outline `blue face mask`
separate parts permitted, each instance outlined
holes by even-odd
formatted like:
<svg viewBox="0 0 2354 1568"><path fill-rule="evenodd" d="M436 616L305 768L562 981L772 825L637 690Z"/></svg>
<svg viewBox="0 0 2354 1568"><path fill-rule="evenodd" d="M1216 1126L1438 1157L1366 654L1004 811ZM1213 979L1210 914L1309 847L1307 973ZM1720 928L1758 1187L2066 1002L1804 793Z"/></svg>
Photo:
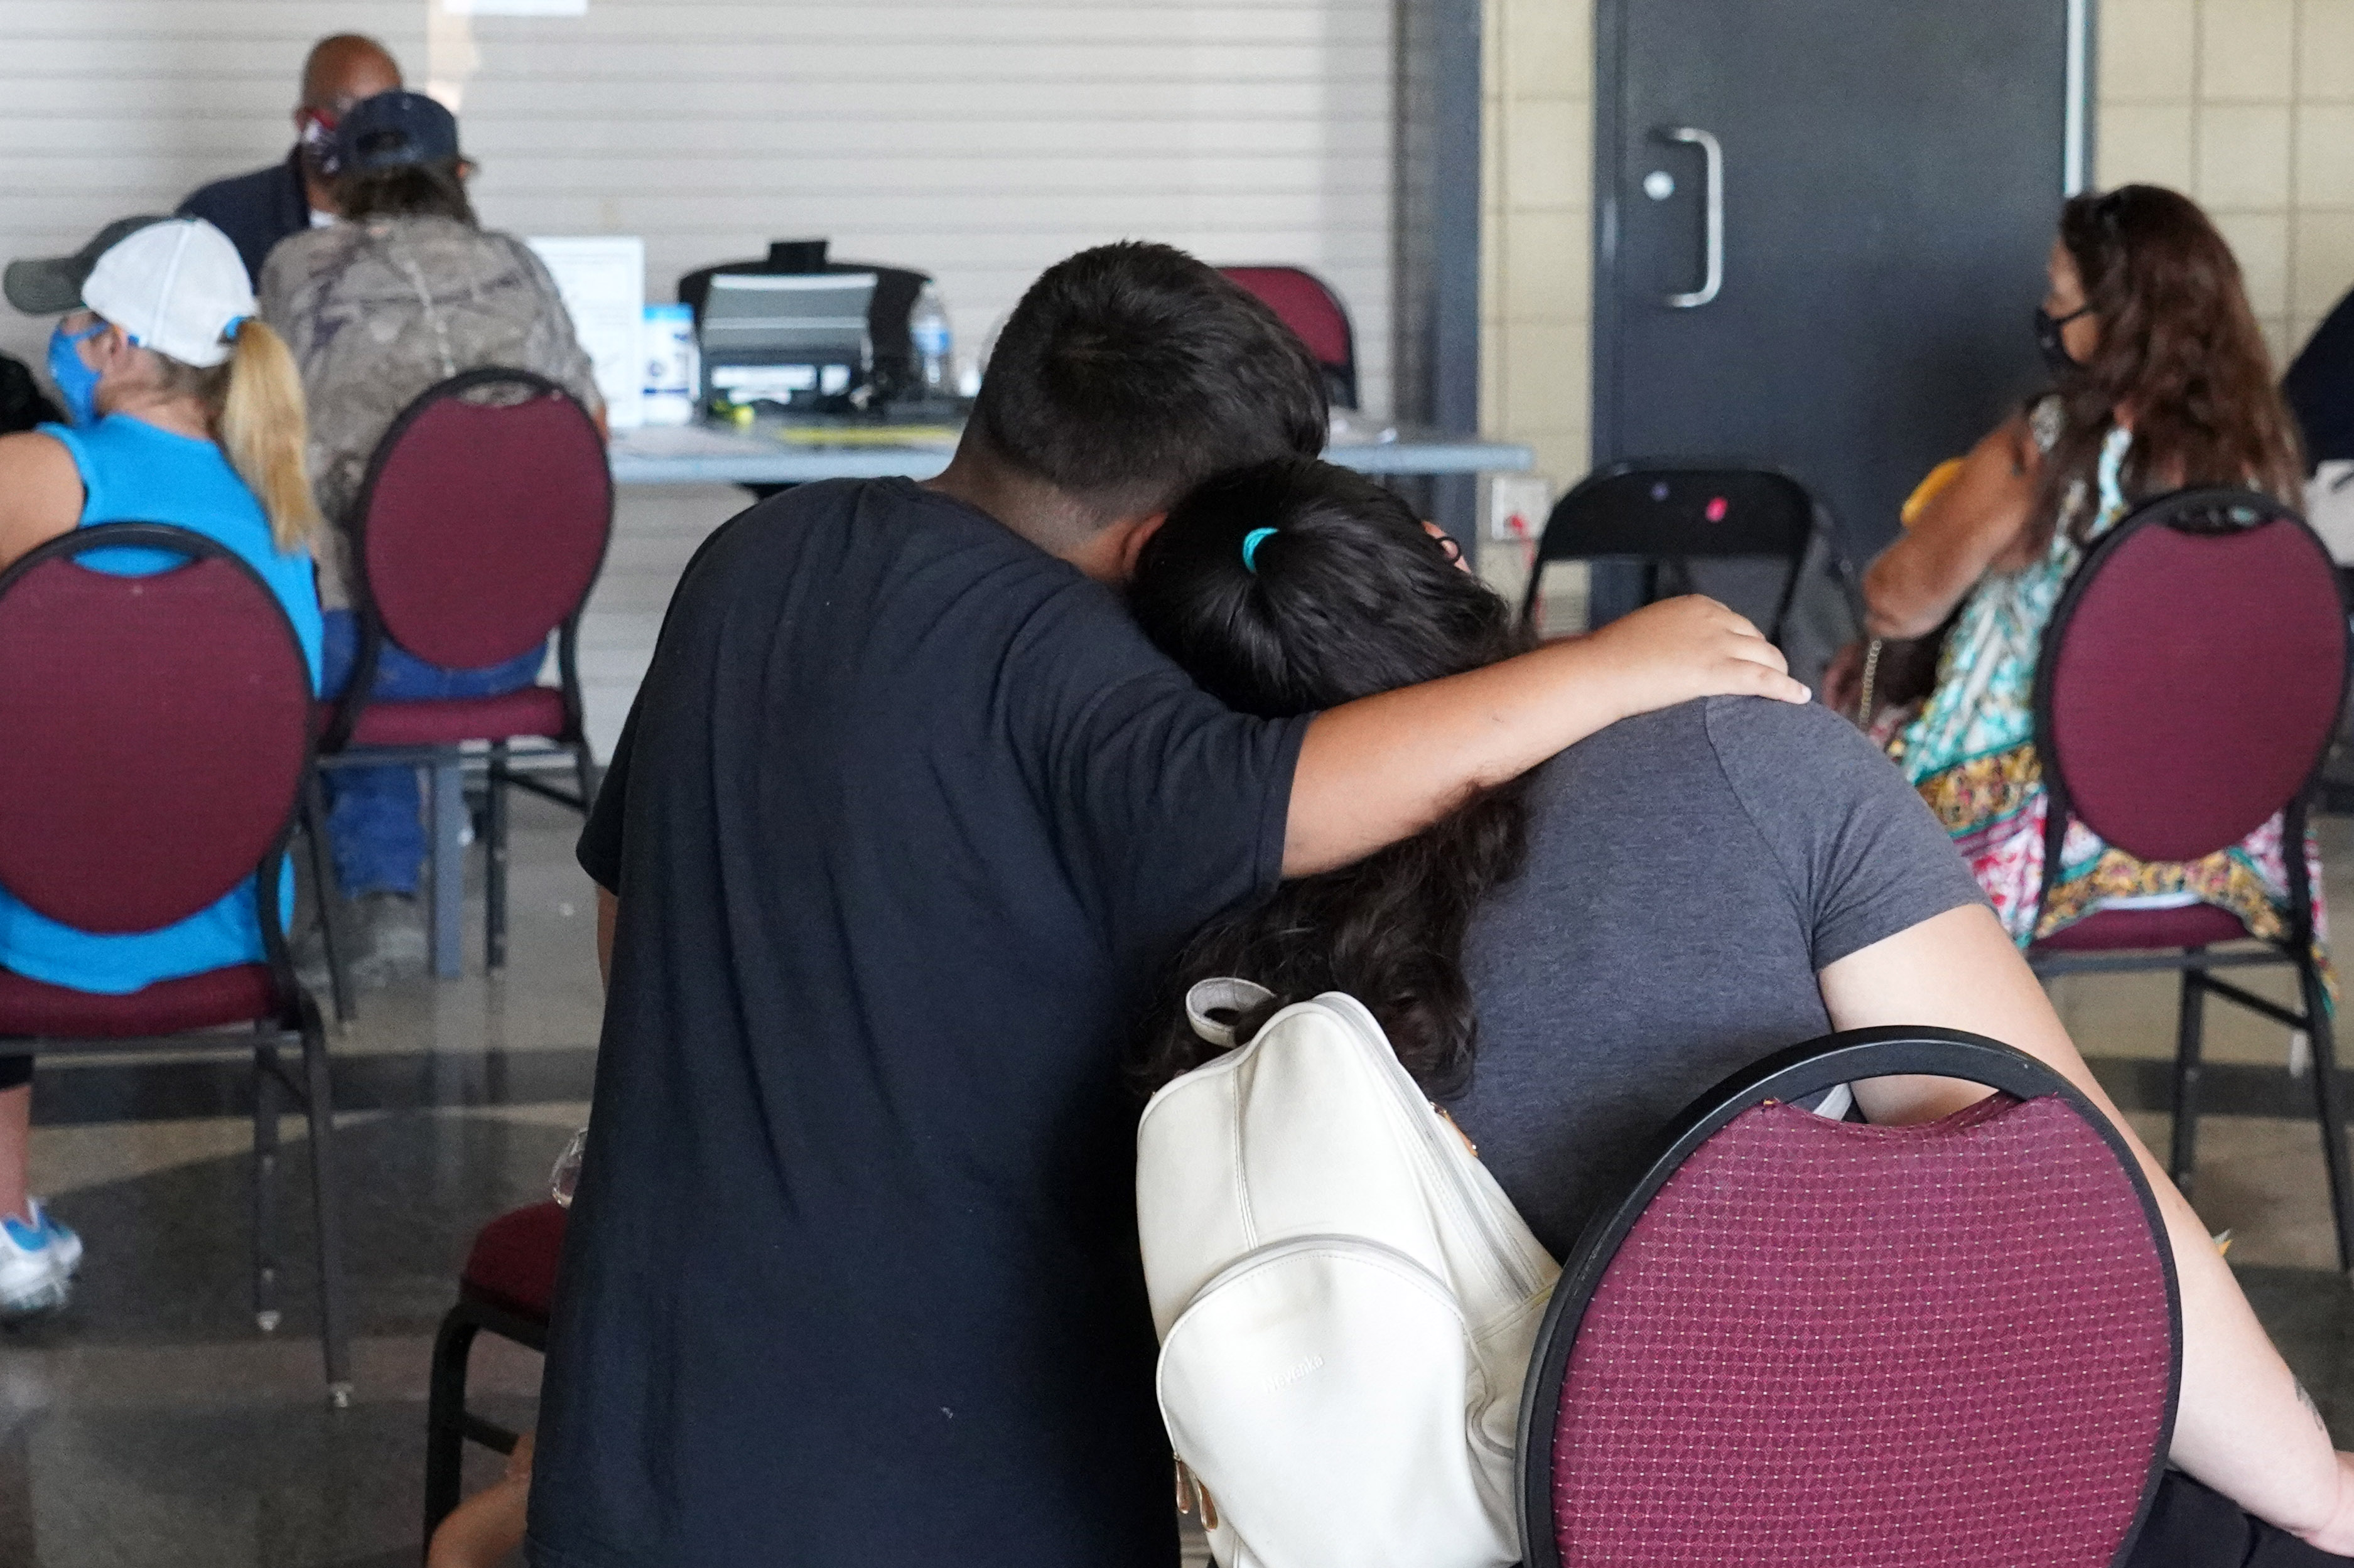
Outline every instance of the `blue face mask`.
<svg viewBox="0 0 2354 1568"><path fill-rule="evenodd" d="M79 334L68 334L61 323L53 332L48 353L48 367L64 402L71 424L87 428L97 421L96 396L101 376L84 362L77 345L106 330L102 321Z"/></svg>

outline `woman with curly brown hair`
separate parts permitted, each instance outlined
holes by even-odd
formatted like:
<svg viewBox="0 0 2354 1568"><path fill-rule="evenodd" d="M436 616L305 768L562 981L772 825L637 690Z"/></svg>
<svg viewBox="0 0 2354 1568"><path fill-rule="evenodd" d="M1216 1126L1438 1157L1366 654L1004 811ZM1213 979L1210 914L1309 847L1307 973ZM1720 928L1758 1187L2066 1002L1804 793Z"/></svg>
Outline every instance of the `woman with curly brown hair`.
<svg viewBox="0 0 2354 1568"><path fill-rule="evenodd" d="M2068 202L2048 266L2050 289L2035 324L2056 388L1986 437L1865 575L1868 631L1882 639L1924 638L1946 625L1932 689L1919 705L1878 715L1873 728L1961 848L2013 939L2023 946L2100 909L2209 902L2232 911L2259 935L2280 934L2286 896L2277 819L2240 845L2194 863L2140 863L2073 826L2051 898L2041 901L2046 795L2032 740L2032 689L2042 635L2060 596L2092 546L2140 502L2190 485L2253 486L2297 505L2304 478L2298 442L2229 246L2190 199L2156 185L2129 185Z"/></svg>

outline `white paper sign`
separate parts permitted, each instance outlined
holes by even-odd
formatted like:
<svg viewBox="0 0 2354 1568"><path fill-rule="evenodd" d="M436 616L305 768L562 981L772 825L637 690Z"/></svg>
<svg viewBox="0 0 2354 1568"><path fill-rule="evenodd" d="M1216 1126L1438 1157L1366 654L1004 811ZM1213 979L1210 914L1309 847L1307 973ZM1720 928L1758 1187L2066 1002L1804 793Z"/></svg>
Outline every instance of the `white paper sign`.
<svg viewBox="0 0 2354 1568"><path fill-rule="evenodd" d="M582 346L594 362L597 385L607 404L609 422L613 429L634 428L642 422L642 369L641 341L644 298L644 243L642 238L620 236L533 238L526 240L553 274Z"/></svg>

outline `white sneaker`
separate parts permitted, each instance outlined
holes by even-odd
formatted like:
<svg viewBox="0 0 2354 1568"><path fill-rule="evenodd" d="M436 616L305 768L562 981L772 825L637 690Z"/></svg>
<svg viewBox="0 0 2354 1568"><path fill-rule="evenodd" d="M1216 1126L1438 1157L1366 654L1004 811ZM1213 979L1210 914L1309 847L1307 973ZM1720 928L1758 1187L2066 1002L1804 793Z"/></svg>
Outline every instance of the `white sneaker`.
<svg viewBox="0 0 2354 1568"><path fill-rule="evenodd" d="M27 1202L33 1218L45 1231L65 1273L69 1277L77 1275L83 1255L83 1245L77 1232L58 1221L48 1211L44 1200L30 1198Z"/></svg>
<svg viewBox="0 0 2354 1568"><path fill-rule="evenodd" d="M20 1319L64 1307L69 1292L70 1266L50 1224L36 1205L33 1224L12 1215L0 1217L0 1319ZM73 1257L79 1262L79 1238L73 1238Z"/></svg>

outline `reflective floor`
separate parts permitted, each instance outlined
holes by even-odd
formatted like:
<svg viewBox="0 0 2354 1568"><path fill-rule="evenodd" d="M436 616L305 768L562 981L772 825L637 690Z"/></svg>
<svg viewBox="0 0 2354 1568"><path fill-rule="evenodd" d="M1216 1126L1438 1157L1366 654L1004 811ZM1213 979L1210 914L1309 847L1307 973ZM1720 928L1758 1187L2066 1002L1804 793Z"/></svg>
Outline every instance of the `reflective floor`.
<svg viewBox="0 0 2354 1568"><path fill-rule="evenodd" d="M247 1297L249 1091L237 1067L188 1063L57 1064L37 1078L36 1185L86 1237L90 1250L74 1304L59 1318L0 1336L0 1568L396 1568L419 1559L425 1372L431 1336L472 1233L485 1219L544 1194L547 1168L586 1111L598 1018L591 889L568 853L578 820L525 799L516 804L511 963L500 980L482 979L479 928L471 935L466 980L366 993L358 1023L334 1041L355 1332L356 1395L349 1411L326 1408L307 1287L309 1211L298 1122L286 1123L287 1318L275 1336L257 1332ZM2286 1032L2215 1005L2210 1015L2211 1116L2203 1120L2198 1204L2211 1224L2235 1233L2231 1258L2344 1441L2354 1437L2354 1303L2336 1274L2308 1080L2289 1077ZM2162 978L2065 980L2055 993L2078 1040L2155 1144L2165 1133L2163 1063L2173 1048L2175 1001ZM475 1352L476 1400L488 1413L527 1421L537 1359L485 1337ZM2332 822L2324 842L2333 863L2354 867L2354 833ZM2354 877L2332 876L2332 903L2354 909ZM496 1461L477 1453L470 1486L490 1480Z"/></svg>

